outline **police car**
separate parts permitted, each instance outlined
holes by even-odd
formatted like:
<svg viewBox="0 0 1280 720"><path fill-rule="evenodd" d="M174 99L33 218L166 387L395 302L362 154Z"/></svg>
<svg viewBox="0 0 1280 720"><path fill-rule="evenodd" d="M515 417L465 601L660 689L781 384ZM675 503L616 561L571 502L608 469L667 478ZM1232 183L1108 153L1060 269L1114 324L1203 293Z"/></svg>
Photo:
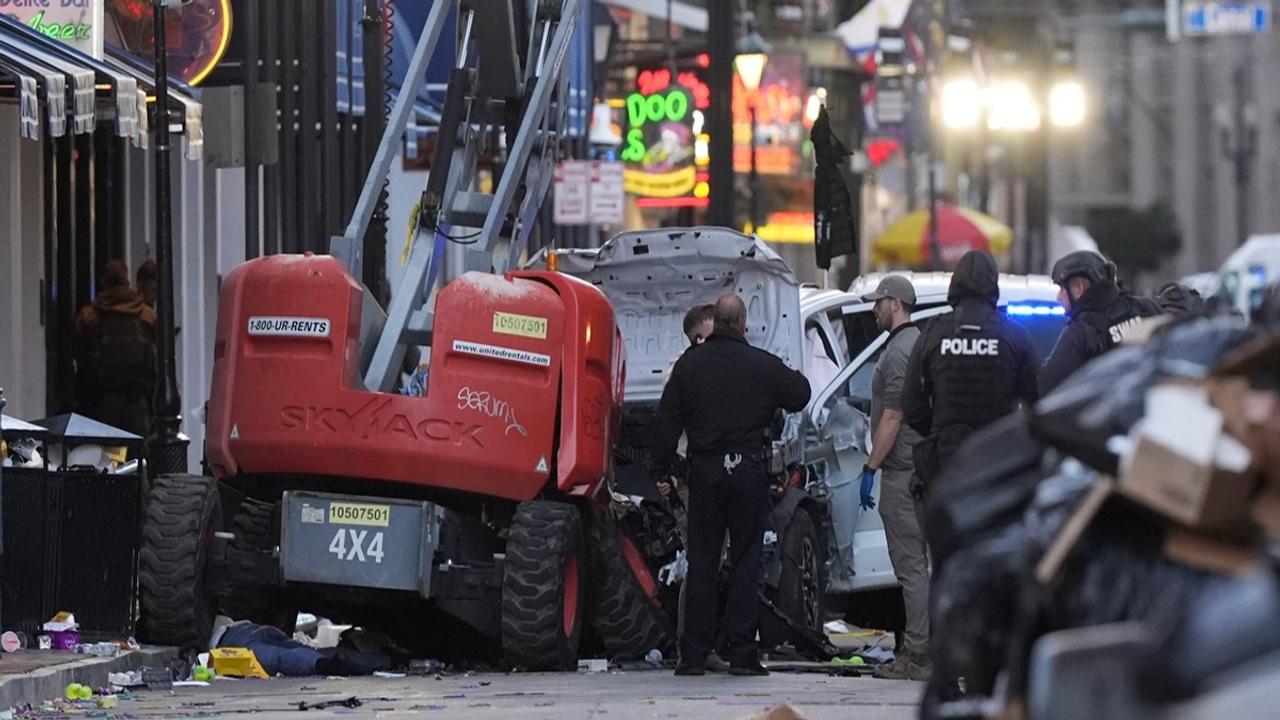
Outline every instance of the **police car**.
<svg viewBox="0 0 1280 720"><path fill-rule="evenodd" d="M1227 300L1235 310L1248 317L1260 307L1266 285L1280 281L1280 235L1260 235L1251 237L1227 259L1216 275L1212 292Z"/></svg>
<svg viewBox="0 0 1280 720"><path fill-rule="evenodd" d="M841 368L817 390L804 414L804 464L808 471L808 490L831 510L826 584L828 597L893 588L897 585L888 555L883 526L877 510L862 510L859 501L859 478L870 447L870 416L872 379L880 352L889 336L877 328L870 304L859 298L873 292L885 274L877 273L858 277L847 293L807 288L802 291L802 313L806 318L806 357L822 352ZM1058 288L1048 276L1000 275L1000 308L1029 331L1042 356L1048 356L1066 321L1065 311L1057 300ZM902 273L913 285L918 299L912 320L919 322L952 312L947 299L951 273ZM876 483L877 504L880 485Z"/></svg>

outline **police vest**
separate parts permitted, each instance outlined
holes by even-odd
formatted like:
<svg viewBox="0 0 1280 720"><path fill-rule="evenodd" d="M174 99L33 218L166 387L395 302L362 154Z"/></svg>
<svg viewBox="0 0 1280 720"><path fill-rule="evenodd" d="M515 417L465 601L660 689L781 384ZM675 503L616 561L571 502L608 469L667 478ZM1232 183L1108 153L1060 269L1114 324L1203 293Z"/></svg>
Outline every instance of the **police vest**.
<svg viewBox="0 0 1280 720"><path fill-rule="evenodd" d="M1016 407L1015 390L1017 375L1016 352L1004 331L1004 319L994 310L980 324L962 323L953 315L938 320L940 333L937 350L930 367L933 383L934 433L956 426L979 428L1009 413Z"/></svg>

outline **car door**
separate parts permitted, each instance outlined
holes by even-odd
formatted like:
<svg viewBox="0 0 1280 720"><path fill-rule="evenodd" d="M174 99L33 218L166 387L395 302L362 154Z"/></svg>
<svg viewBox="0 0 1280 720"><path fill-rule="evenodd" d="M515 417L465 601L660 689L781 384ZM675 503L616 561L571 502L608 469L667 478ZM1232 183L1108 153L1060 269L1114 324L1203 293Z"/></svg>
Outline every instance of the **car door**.
<svg viewBox="0 0 1280 720"><path fill-rule="evenodd" d="M806 461L811 484L827 501L831 512L833 539L830 547L832 562L829 568L829 589L833 592L852 592L893 586L897 582L889 559L882 521L877 511L862 509L860 503L860 477L871 443L870 415L872 382L879 357L888 339L888 333L882 333L869 342L849 365L813 399L807 412ZM913 320L920 321L952 311L950 307L938 307L915 313ZM867 307L850 308L850 312L871 315ZM873 493L878 504L880 482Z"/></svg>

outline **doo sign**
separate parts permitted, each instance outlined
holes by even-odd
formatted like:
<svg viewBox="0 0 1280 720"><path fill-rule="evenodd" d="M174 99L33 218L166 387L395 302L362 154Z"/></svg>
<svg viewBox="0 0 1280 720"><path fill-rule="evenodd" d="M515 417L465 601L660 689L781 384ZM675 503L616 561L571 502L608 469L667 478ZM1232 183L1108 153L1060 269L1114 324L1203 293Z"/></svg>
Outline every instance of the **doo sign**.
<svg viewBox="0 0 1280 720"><path fill-rule="evenodd" d="M1184 30L1186 35L1193 36L1247 34L1261 34L1270 30L1272 11L1271 2L1230 2L1214 3L1188 2L1183 7Z"/></svg>

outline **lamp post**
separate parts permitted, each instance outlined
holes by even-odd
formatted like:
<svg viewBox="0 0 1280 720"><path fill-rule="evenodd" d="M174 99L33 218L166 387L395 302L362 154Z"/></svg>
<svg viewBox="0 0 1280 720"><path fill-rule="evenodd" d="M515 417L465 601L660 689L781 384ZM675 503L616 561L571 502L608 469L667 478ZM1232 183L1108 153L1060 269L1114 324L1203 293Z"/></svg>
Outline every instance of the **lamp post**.
<svg viewBox="0 0 1280 720"><path fill-rule="evenodd" d="M987 131L1007 139L1030 138L1035 149L1033 165L1026 178L1027 196L1026 221L1034 241L1027 245L1026 272L1033 272L1035 261L1048 264L1048 156L1051 131L1078 129L1085 121L1087 100L1083 85L1068 75L1060 75L1049 83L1039 84L1007 77L981 88L971 76L960 75L944 83L940 94L942 123L949 132L960 133L976 132L985 147Z"/></svg>
<svg viewBox="0 0 1280 720"><path fill-rule="evenodd" d="M749 219L754 233L758 230L760 223L758 198L759 194L759 179L757 167L757 118L758 92L767 60L767 53L757 51L739 54L736 59L737 71L746 92L750 115L750 169L749 182L751 190L751 198L749 212ZM760 36L753 33L745 39L749 41ZM753 50L758 48L745 48Z"/></svg>
<svg viewBox="0 0 1280 720"><path fill-rule="evenodd" d="M158 473L179 474L187 471L187 438L181 434L181 399L176 379L175 336L170 179L167 53L165 27L165 8L181 6L181 0L153 0L155 59L155 82L157 94L154 126L155 134L156 248L157 272L157 382L154 400L155 423L151 460Z"/></svg>

